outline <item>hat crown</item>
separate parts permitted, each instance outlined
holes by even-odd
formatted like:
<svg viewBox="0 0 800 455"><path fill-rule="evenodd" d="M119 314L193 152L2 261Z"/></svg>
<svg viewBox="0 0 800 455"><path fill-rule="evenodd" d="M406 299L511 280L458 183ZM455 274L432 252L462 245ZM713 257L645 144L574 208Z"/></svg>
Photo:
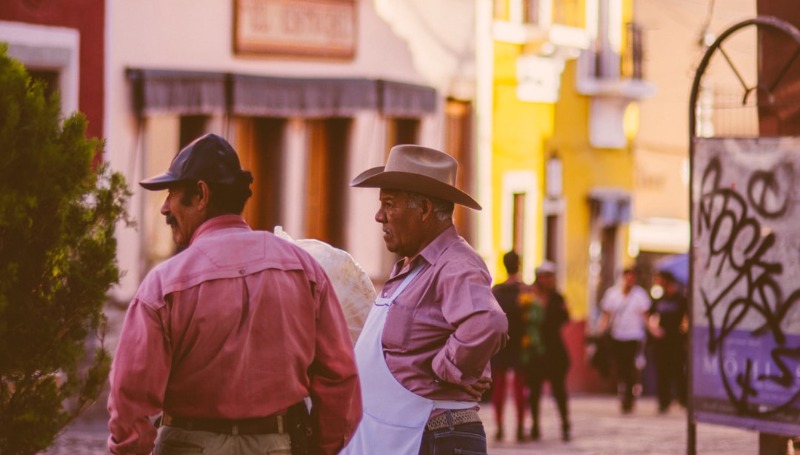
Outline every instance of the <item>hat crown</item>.
<svg viewBox="0 0 800 455"><path fill-rule="evenodd" d="M229 143L219 136L212 134L208 134L197 139L182 149L170 165L169 172L182 180L202 180L212 182L232 183L241 172L241 166L237 155Z"/></svg>
<svg viewBox="0 0 800 455"><path fill-rule="evenodd" d="M397 145L391 148L384 171L387 172L404 172L422 175L442 182L455 187L456 176L458 164L456 160L447 154L434 149L416 145Z"/></svg>
<svg viewBox="0 0 800 455"><path fill-rule="evenodd" d="M357 187L380 188L385 190L408 191L466 206L476 210L481 210L480 205L466 193L455 187L458 164L454 158L443 152L418 145L404 144L392 147L385 166L373 167L356 176L351 182L351 186Z"/></svg>
<svg viewBox="0 0 800 455"><path fill-rule="evenodd" d="M248 172L242 170L238 156L232 146L223 138L215 134L206 134L183 148L173 159L167 171L139 182L142 187L149 190L161 190L166 189L178 182L185 181L200 180L211 183L234 184L247 176L252 183L252 178Z"/></svg>

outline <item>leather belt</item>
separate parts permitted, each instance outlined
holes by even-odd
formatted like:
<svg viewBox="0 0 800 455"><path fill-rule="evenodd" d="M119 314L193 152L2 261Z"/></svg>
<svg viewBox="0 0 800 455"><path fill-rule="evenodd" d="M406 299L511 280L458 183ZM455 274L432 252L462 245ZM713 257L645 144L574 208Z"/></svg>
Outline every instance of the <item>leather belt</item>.
<svg viewBox="0 0 800 455"><path fill-rule="evenodd" d="M452 425L458 425L470 423L481 422L481 421L478 411L473 409L466 409L462 410L449 410L444 413L431 418L430 418L425 427L426 431L431 431L450 427Z"/></svg>
<svg viewBox="0 0 800 455"><path fill-rule="evenodd" d="M284 419L284 414L277 414L265 417L241 419L188 418L188 417L172 416L166 413L163 413L161 422L163 425L176 427L188 430L199 431L205 431L217 433L235 435L239 434L243 435L252 434L281 434L285 433L287 429Z"/></svg>

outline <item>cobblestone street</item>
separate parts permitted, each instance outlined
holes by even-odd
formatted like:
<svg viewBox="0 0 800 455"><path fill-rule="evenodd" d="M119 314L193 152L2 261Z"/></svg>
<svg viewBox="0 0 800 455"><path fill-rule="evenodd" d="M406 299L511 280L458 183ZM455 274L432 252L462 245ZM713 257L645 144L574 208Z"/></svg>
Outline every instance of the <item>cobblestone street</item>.
<svg viewBox="0 0 800 455"><path fill-rule="evenodd" d="M520 443L515 441L516 432L514 410L509 397L505 410L506 433L503 441L495 441L496 427L493 410L490 403L482 404L481 414L489 442L489 454L496 455L542 454L565 455L673 455L686 453L686 411L676 406L664 415L658 414L655 399L650 397L640 399L633 414L625 415L620 414L616 398L609 395L583 395L572 397L570 403L573 441L561 442L557 413L551 396L542 397L542 437L540 441L527 440ZM69 427L44 455L96 455L109 453L106 448L107 431L106 392L84 416ZM758 454L758 433L729 427L701 423L697 425L697 453L701 455ZM124 306L107 308L110 329L106 337L107 348L113 350L124 315ZM526 421L526 432L530 430L530 417Z"/></svg>
<svg viewBox="0 0 800 455"><path fill-rule="evenodd" d="M561 442L557 414L551 400L547 396L542 406L543 423L541 440L536 442L528 440L521 443L515 441L513 406L506 405L506 431L505 441L494 441L496 426L491 405L485 404L481 411L489 440L489 453L493 455L547 454L622 455L672 455L686 453L686 415L684 409L674 408L664 415L658 415L653 399L645 398L640 400L634 413L629 415L620 415L615 398L608 396L585 396L573 398L570 403L573 426L573 441ZM697 429L697 453L703 455L744 454L756 455L758 451L758 436L756 432L709 424L698 424ZM107 453L105 441L107 437L106 422L94 416L92 420L86 419L78 422L65 432L45 455L94 455ZM525 429L530 430L530 418Z"/></svg>
<svg viewBox="0 0 800 455"><path fill-rule="evenodd" d="M513 406L508 403L505 410L506 433L504 441L494 442L496 427L491 406L484 407L481 412L489 440L489 453L493 455L511 455L537 453L546 454L623 455L673 455L686 453L687 425L685 410L674 406L667 414L658 414L654 398L642 398L637 404L636 410L632 414L624 415L620 413L617 400L610 396L585 396L573 398L570 402L572 426L572 441L562 443L558 415L551 397L544 397L542 405L542 436L540 441L515 442L516 431ZM756 455L758 451L758 433L734 428L708 424L697 424L697 453L703 455L744 454ZM526 430L530 431L530 417L526 421Z"/></svg>

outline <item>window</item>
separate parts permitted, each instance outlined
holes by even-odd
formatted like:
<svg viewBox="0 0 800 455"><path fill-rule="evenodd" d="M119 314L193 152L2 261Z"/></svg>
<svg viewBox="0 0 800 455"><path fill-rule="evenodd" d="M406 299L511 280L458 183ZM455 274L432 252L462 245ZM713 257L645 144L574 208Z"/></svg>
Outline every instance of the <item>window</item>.
<svg viewBox="0 0 800 455"><path fill-rule="evenodd" d="M525 203L526 193L514 193L513 196L512 229L512 249L516 252L520 254L525 251L524 232L525 234Z"/></svg>
<svg viewBox="0 0 800 455"><path fill-rule="evenodd" d="M60 79L60 75L58 71L52 70L32 69L28 69L29 74L33 80L43 82L45 89L45 95L47 99L50 99L59 88Z"/></svg>
<svg viewBox="0 0 800 455"><path fill-rule="evenodd" d="M598 299L602 298L606 290L614 285L616 279L617 253L617 243L618 225L610 225L602 228L600 234L600 273L597 293Z"/></svg>
<svg viewBox="0 0 800 455"><path fill-rule="evenodd" d="M237 148L243 168L251 171L254 177L254 181L251 187L253 194L245 207L244 216L253 229L266 230L272 231L276 225L283 224L280 208L280 196L284 187L282 167L283 166L282 153L286 120L279 118L247 118L238 122L241 126L240 134L241 140Z"/></svg>
<svg viewBox="0 0 800 455"><path fill-rule="evenodd" d="M320 240L338 248L344 248L344 226L345 200L348 188L347 176L347 155L349 143L351 120L343 118L308 120L309 148L308 170L306 188L307 201L305 218L306 228L306 237Z"/></svg>
<svg viewBox="0 0 800 455"><path fill-rule="evenodd" d="M471 134L473 130L471 122L472 114L472 104L467 101L449 99L446 103L445 110L445 152L454 157L459 164L456 180L456 186L474 197L477 196L474 188ZM460 235L472 244L474 240L472 210L461 206L456 205L454 212L454 223Z"/></svg>
<svg viewBox="0 0 800 455"><path fill-rule="evenodd" d="M180 127L179 148L181 149L193 141L207 132L208 116L200 115L188 115L180 117Z"/></svg>
<svg viewBox="0 0 800 455"><path fill-rule="evenodd" d="M514 0L494 0L493 5L493 15L495 20L506 21L510 20L509 7L509 2Z"/></svg>
<svg viewBox="0 0 800 455"><path fill-rule="evenodd" d="M403 144L416 144L419 140L419 136L420 120L412 118L389 118L387 125L387 141L386 154L394 145Z"/></svg>
<svg viewBox="0 0 800 455"><path fill-rule="evenodd" d="M555 263L559 263L559 236L560 220L558 215L553 214L545 215L545 223L544 258Z"/></svg>
<svg viewBox="0 0 800 455"><path fill-rule="evenodd" d="M535 217L538 212L537 205L537 198L530 195L537 195L539 191L538 179L535 173L531 171L511 171L504 174L502 180L500 218L501 248L503 252L513 249L523 258L522 267L523 277L529 281L533 279L533 271L535 263L538 259L536 247L537 240L542 238L538 231Z"/></svg>
<svg viewBox="0 0 800 455"><path fill-rule="evenodd" d="M494 19L500 21L505 21L520 24L539 24L541 18L542 6L549 6L550 1L544 0L494 0L493 9Z"/></svg>
<svg viewBox="0 0 800 455"><path fill-rule="evenodd" d="M587 5L585 0L494 0L493 7L494 20L522 24L528 24L541 27L549 27L552 23L581 29L585 27Z"/></svg>
<svg viewBox="0 0 800 455"><path fill-rule="evenodd" d="M540 24L541 20L540 13L541 15L541 9L540 0L522 0L522 11L521 15L523 19L523 22L531 24Z"/></svg>

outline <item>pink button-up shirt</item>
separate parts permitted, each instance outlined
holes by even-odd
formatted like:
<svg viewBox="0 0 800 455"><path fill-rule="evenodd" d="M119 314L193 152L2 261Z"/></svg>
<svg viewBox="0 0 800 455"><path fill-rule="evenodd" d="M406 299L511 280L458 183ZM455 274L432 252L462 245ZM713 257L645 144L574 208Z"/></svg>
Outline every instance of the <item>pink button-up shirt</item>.
<svg viewBox="0 0 800 455"><path fill-rule="evenodd" d="M507 340L507 318L491 292L491 277L483 261L454 228L450 227L428 245L405 268L402 261L395 265L392 275L381 292L384 297L390 295L408 273L420 262L424 264L419 274L394 302L388 313L382 340L387 365L397 380L410 391L430 399L443 400L477 401L478 400L453 384L470 385L482 376L490 376L489 360Z"/></svg>
<svg viewBox="0 0 800 455"><path fill-rule="evenodd" d="M264 231L252 231L241 216L227 215L206 220L194 233L189 248L154 268L144 279L128 309L110 376L111 387L108 405L111 417L109 447L113 453L147 454L153 449L156 431L149 418L162 410L174 416L237 419L277 414L309 395L312 399L324 453L335 453L352 436L361 414L360 393L352 347L344 317L333 287L320 265L305 251Z"/></svg>

